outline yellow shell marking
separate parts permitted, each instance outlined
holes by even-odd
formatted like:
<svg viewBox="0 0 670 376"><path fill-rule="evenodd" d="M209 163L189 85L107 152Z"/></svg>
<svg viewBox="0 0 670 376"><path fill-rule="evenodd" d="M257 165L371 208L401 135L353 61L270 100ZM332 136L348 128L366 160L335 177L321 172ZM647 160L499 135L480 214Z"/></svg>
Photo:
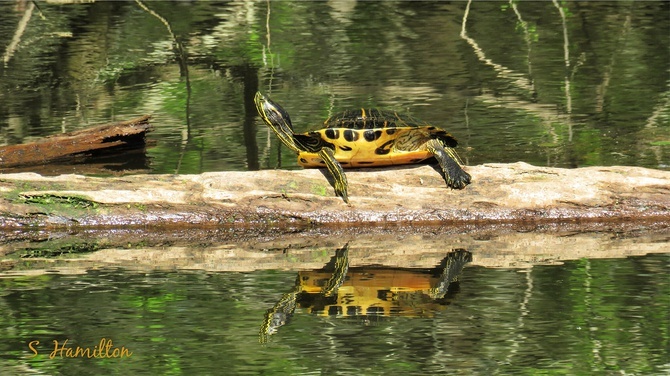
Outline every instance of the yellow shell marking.
<svg viewBox="0 0 670 376"><path fill-rule="evenodd" d="M417 163L434 156L423 146L430 138L430 131L419 128L352 129L344 128L328 128L316 131L323 140L334 145L334 157L344 168L353 167L366 167L398 165ZM298 154L298 163L304 167L323 167L324 163L317 153L303 151Z"/></svg>

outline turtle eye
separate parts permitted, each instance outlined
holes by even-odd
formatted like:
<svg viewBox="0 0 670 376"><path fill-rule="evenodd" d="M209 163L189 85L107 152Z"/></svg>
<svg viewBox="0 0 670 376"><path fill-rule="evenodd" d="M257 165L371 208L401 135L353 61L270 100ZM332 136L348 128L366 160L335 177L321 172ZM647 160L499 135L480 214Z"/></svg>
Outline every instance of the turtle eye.
<svg viewBox="0 0 670 376"><path fill-rule="evenodd" d="M264 112L269 113L280 113L280 112L275 104L269 101L266 101L262 104Z"/></svg>

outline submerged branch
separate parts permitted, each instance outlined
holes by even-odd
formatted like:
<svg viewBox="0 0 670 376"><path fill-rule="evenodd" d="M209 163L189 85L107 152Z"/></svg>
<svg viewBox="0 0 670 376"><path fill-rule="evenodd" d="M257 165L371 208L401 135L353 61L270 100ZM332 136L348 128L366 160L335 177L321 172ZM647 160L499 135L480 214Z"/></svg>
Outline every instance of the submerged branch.
<svg viewBox="0 0 670 376"><path fill-rule="evenodd" d="M566 111L569 115L572 113L572 102L570 86L571 86L570 79L570 62L569 43L567 25L566 17L565 13L563 9L556 0L552 0L554 6L558 9L562 22L563 35L564 43L564 62L566 70L565 71L565 77L564 88L566 100ZM571 123L569 123L569 140L572 141L572 130Z"/></svg>
<svg viewBox="0 0 670 376"><path fill-rule="evenodd" d="M648 117L644 127L647 128L653 128L660 124L662 120L659 120L664 112L670 113L670 81L668 81L668 89L662 94L658 104L655 108L651 115Z"/></svg>
<svg viewBox="0 0 670 376"><path fill-rule="evenodd" d="M188 58L186 50L181 42L179 41L174 33L170 24L166 19L148 7L140 0L135 0L138 5L144 10L156 18L165 25L166 29L172 40L175 52L180 68L180 72L185 79L187 93L186 94L185 114L186 128L182 133L181 152L176 166L175 173L179 173L182 162L188 145L191 139L190 108L191 94L192 93L188 65Z"/></svg>
<svg viewBox="0 0 670 376"><path fill-rule="evenodd" d="M460 35L473 49L478 59L485 64L490 66L498 73L499 77L510 80L512 84L533 96L535 96L535 88L532 79L525 78L523 74L519 74L508 68L494 62L491 59L487 58L485 53L475 40L467 35L466 26L472 0L469 0L464 13L462 21L462 26Z"/></svg>
<svg viewBox="0 0 670 376"><path fill-rule="evenodd" d="M36 5L32 2L30 2L27 7L23 16L19 22L17 28L9 46L7 48L3 57L3 62L7 68L9 61L18 47L22 36L26 29L27 25L31 18Z"/></svg>
<svg viewBox="0 0 670 376"><path fill-rule="evenodd" d="M620 35L617 40L611 56L609 63L605 68L602 81L596 88L596 102L595 109L596 113L602 113L604 109L605 99L616 61L616 54L624 49L621 46L621 41L625 39L631 28L631 14L628 14L625 19Z"/></svg>
<svg viewBox="0 0 670 376"><path fill-rule="evenodd" d="M532 87L532 92L536 95L536 89L534 83L532 72L531 53L531 46L532 46L530 34L528 24L522 17L517 7L517 1L511 0L509 2L513 10L516 15L519 22L523 29L524 33L524 37L527 47L527 57L528 75L530 83Z"/></svg>

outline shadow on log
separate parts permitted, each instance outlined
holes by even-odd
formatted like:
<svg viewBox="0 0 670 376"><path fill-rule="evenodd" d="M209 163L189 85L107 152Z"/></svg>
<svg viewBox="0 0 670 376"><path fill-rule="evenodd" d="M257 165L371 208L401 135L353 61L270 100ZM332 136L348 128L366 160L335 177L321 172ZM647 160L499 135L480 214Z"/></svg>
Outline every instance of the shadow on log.
<svg viewBox="0 0 670 376"><path fill-rule="evenodd" d="M106 171L132 170L136 172L146 172L147 168L146 157L143 152L146 145L146 133L152 129L149 123L150 115L146 115L127 121L106 124L82 130L50 136L36 142L0 147L0 172L7 172L33 171L46 175L51 175L68 172L85 173L98 173Z"/></svg>

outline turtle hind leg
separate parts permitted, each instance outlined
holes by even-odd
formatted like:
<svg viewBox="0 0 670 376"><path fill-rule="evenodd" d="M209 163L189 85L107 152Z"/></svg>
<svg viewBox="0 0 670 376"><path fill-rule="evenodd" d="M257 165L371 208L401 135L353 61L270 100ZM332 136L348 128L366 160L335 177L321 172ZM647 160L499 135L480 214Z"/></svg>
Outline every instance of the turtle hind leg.
<svg viewBox="0 0 670 376"><path fill-rule="evenodd" d="M461 168L461 167L455 160L459 158L451 147L445 148L443 144L437 139L432 139L425 143L426 149L431 152L438 162L444 175L444 178L448 186L455 189L462 189L471 182L471 176Z"/></svg>
<svg viewBox="0 0 670 376"><path fill-rule="evenodd" d="M342 198L347 204L349 201L347 191L348 183L343 169L339 162L335 159L333 150L329 147L323 147L318 153L319 157L324 161L325 165L333 179L333 183L336 194Z"/></svg>
<svg viewBox="0 0 670 376"><path fill-rule="evenodd" d="M468 263L472 261L472 254L464 249L457 249L448 253L446 257L442 260L440 264L435 270L441 270L439 281L435 287L430 289L429 294L433 299L439 299L444 298L449 289L450 284L458 281L458 278L464 267Z"/></svg>

